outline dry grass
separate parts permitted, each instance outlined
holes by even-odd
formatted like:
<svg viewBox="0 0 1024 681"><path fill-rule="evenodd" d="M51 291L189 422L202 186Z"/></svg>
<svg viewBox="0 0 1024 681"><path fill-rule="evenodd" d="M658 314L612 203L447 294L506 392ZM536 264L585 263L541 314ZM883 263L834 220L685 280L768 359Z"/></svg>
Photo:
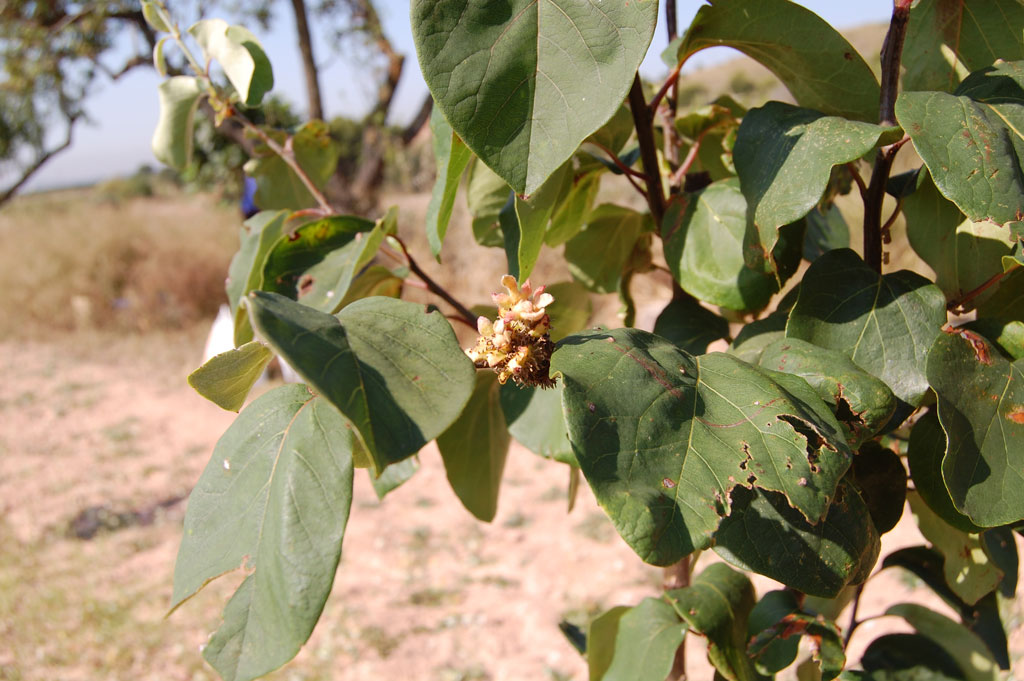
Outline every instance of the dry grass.
<svg viewBox="0 0 1024 681"><path fill-rule="evenodd" d="M8 294L0 298L0 337L36 337L56 331L89 328L145 330L186 326L214 313L224 297L223 285L228 263L237 245L238 213L220 205L210 196L182 196L129 199L112 203L91 190L73 190L32 195L18 199L0 209L0 288Z"/></svg>

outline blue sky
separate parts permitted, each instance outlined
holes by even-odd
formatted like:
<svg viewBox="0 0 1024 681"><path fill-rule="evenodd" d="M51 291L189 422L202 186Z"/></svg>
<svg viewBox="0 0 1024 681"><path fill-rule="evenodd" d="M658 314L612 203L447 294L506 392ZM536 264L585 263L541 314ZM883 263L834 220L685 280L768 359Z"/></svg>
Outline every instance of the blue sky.
<svg viewBox="0 0 1024 681"><path fill-rule="evenodd" d="M143 163L158 165L151 155L149 142L157 116L157 75L150 69L138 69L117 82L104 82L86 108L92 121L77 126L73 147L51 160L27 185L28 190L99 180L114 175L130 173ZM426 90L415 60L409 17L409 0L379 0L378 5L386 31L396 48L408 56L394 107L396 122L414 115ZM305 101L302 77L290 13L284 3L279 3L276 22L271 33L262 33L254 26L274 66L275 91L298 105ZM360 115L359 104L372 96L376 86L355 68L336 58L321 74L321 84L327 115ZM805 0L800 2L840 29L870 22L887 21L892 9L892 0ZM665 72L658 56L666 43L666 29L660 23L642 72L653 78ZM715 63L736 54L727 48L714 48L695 55L689 68ZM678 0L678 12L682 31L702 3L698 0ZM331 55L323 45L318 45L317 60L324 63Z"/></svg>

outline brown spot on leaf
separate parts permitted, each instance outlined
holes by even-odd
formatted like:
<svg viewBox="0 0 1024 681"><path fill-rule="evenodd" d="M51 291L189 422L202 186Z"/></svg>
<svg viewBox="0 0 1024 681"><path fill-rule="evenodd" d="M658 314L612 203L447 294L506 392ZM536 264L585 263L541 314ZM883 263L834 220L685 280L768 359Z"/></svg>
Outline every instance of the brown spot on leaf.
<svg viewBox="0 0 1024 681"><path fill-rule="evenodd" d="M668 489L673 489L676 485L676 483L672 480L668 478L664 478L662 482L663 486L667 488Z"/></svg>
<svg viewBox="0 0 1024 681"><path fill-rule="evenodd" d="M946 331L949 333L956 333L970 344L975 354L976 360L983 364L988 366L992 365L991 353L987 343L981 336L965 328L957 328Z"/></svg>
<svg viewBox="0 0 1024 681"><path fill-rule="evenodd" d="M1018 424L1024 425L1024 406L1016 406L1006 414L1006 418L1011 421Z"/></svg>
<svg viewBox="0 0 1024 681"><path fill-rule="evenodd" d="M308 274L304 274L300 278L297 285L298 295L300 298L310 293L314 284L314 278Z"/></svg>

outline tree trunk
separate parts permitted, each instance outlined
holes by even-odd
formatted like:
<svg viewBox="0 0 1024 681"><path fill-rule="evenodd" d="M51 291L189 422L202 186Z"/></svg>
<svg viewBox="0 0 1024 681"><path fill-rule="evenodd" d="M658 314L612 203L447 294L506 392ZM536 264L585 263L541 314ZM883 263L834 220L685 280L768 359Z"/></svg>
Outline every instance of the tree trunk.
<svg viewBox="0 0 1024 681"><path fill-rule="evenodd" d="M318 77L318 68L314 58L312 41L309 30L307 12L304 0L291 0L294 13L299 48L305 73L309 118L324 120L324 115Z"/></svg>

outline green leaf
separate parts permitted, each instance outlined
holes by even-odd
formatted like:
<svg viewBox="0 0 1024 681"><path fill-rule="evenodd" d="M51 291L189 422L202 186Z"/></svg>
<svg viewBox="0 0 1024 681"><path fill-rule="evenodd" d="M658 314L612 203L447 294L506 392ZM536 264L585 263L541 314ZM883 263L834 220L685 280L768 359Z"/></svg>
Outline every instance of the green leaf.
<svg viewBox="0 0 1024 681"><path fill-rule="evenodd" d="M763 318L746 324L740 331L728 349L729 353L748 363L757 365L766 347L785 337L785 329L788 318L788 311L781 311L777 310Z"/></svg>
<svg viewBox="0 0 1024 681"><path fill-rule="evenodd" d="M812 649L812 657L819 667L822 681L829 681L837 677L845 665L846 660L841 636L834 622L799 611L793 592L780 590L767 593L752 609L748 626L749 641L746 651L753 661L758 672L767 675L774 674L788 666L796 659L800 636L806 636Z"/></svg>
<svg viewBox="0 0 1024 681"><path fill-rule="evenodd" d="M193 144L194 118L201 98L205 93L198 78L187 76L173 76L158 85L159 107L159 116L151 144L154 156L161 162L177 170L183 170L191 163Z"/></svg>
<svg viewBox="0 0 1024 681"><path fill-rule="evenodd" d="M168 76L166 61L164 54L164 46L170 38L170 36L165 36L156 42L153 49L153 61L154 67L160 77L164 78Z"/></svg>
<svg viewBox="0 0 1024 681"><path fill-rule="evenodd" d="M349 292L359 272L373 260L385 238L397 232L397 208L392 207L385 216L374 224L361 220L360 231L355 232L347 243L330 251L318 262L307 269L300 281L305 285L298 288L298 299L304 304L329 313L338 312L350 299ZM365 231L372 224L372 229Z"/></svg>
<svg viewBox="0 0 1024 681"><path fill-rule="evenodd" d="M662 311L655 322L654 333L666 339L691 354L703 354L710 343L729 336L729 325L727 320L702 306L691 296L681 296L673 299Z"/></svg>
<svg viewBox="0 0 1024 681"><path fill-rule="evenodd" d="M189 28L188 32L194 37L208 59L213 59L220 63L228 79L237 92L243 104L248 107L254 107L260 104L265 93L271 90L274 83L271 65L257 38L247 29L239 25L229 26L224 20L213 18L199 21Z"/></svg>
<svg viewBox="0 0 1024 681"><path fill-rule="evenodd" d="M990 562L1002 572L1004 576L999 585L999 594L1005 598L1010 599L1015 598L1017 584L1019 576L1019 556L1012 531L1006 527L992 529L981 533L981 539L982 547Z"/></svg>
<svg viewBox="0 0 1024 681"><path fill-rule="evenodd" d="M758 489L750 490L738 487L733 490L731 512L715 535L715 552L737 566L763 574L805 593L826 598L835 597L846 585L861 583L867 578L877 559L880 548L879 538L863 499L853 486L844 482L837 487L834 500L821 521L812 524L789 504L783 494Z"/></svg>
<svg viewBox="0 0 1024 681"><path fill-rule="evenodd" d="M491 522L496 513L501 480L511 438L507 429L499 398L500 386L493 371L477 371L476 384L466 408L454 423L436 439L449 482L465 508L481 521Z"/></svg>
<svg viewBox="0 0 1024 681"><path fill-rule="evenodd" d="M666 261L676 280L686 292L705 302L736 310L753 310L763 308L779 287L779 282L771 271L772 267L757 230L748 220L746 203L737 180L733 178L716 182L685 200L671 201L661 227Z"/></svg>
<svg viewBox="0 0 1024 681"><path fill-rule="evenodd" d="M318 308L307 300L310 287L319 282L319 277L313 278L304 275L312 268L355 241L364 242L366 238L365 232L374 228L374 222L362 218L351 216L333 216L306 223L281 235L271 249L264 264L261 290L279 293L294 299L302 297L304 303Z"/></svg>
<svg viewBox="0 0 1024 681"><path fill-rule="evenodd" d="M895 566L906 569L918 577L955 611L959 613L963 625L981 639L987 647L990 655L1003 669L1009 669L1010 665L1006 633L1001 619L996 594L992 592L973 606L966 604L947 585L943 572L943 557L937 550L922 546L916 546L898 550L888 555L882 563L882 569Z"/></svg>
<svg viewBox="0 0 1024 681"><path fill-rule="evenodd" d="M898 121L910 136L916 150L927 166L940 192L956 204L967 217L976 222L991 220L1000 225L1024 219L1024 176L1020 174L1021 158L1024 153L1024 62L1002 63L971 74L953 94L934 92L903 92L897 100L895 110Z"/></svg>
<svg viewBox="0 0 1024 681"><path fill-rule="evenodd" d="M556 247L568 241L578 234L588 218L600 188L600 175L596 173L589 173L581 178L577 179L560 205L551 217L551 223L544 237L544 243L551 247Z"/></svg>
<svg viewBox="0 0 1024 681"><path fill-rule="evenodd" d="M253 151L253 157L244 165L244 171L256 180L258 187L254 199L256 204L264 209L280 209L293 210L316 205L316 201L297 174L275 153L264 145L257 145ZM336 169L340 151L338 143L331 138L329 124L318 120L311 120L300 126L289 138L296 162L317 188L322 190ZM272 130L267 134L282 146L288 145L288 135L282 131Z"/></svg>
<svg viewBox="0 0 1024 681"><path fill-rule="evenodd" d="M241 567L251 571L224 610L224 622L203 651L206 658L228 681L242 681L261 676L290 660L310 635L330 591L338 561L352 497L352 451L356 438L344 418L324 400L312 396L302 384L279 387L250 404L220 439L189 500L182 542L175 568L173 603L177 606L217 576Z"/></svg>
<svg viewBox="0 0 1024 681"><path fill-rule="evenodd" d="M817 346L796 338L781 338L765 348L759 359L759 365L764 368L796 375L804 379L832 409L844 432L847 443L853 450L878 433L889 421L897 406L896 398L883 381L864 371L842 353Z"/></svg>
<svg viewBox="0 0 1024 681"><path fill-rule="evenodd" d="M946 319L945 299L940 290L923 277L906 270L880 276L870 268L851 250L841 249L827 253L814 262L803 277L800 293L786 327L786 337L801 339L822 347L839 351L864 370L883 380L899 399L913 406L919 406L928 389L925 367L928 353Z"/></svg>
<svg viewBox="0 0 1024 681"><path fill-rule="evenodd" d="M633 329L589 331L563 339L552 358L552 373L563 374L563 405L570 440L581 468L597 498L627 543L647 562L667 566L695 550L709 547L718 524L729 513L730 493L736 486L751 485L784 493L805 517L817 523L827 512L837 483L853 458L832 415L805 382L795 377L759 370L728 355L718 353L695 358L659 336Z"/></svg>
<svg viewBox="0 0 1024 681"><path fill-rule="evenodd" d="M588 142L598 144L617 154L621 152L634 133L634 121L627 103L623 102L609 120L600 128L586 139L584 143Z"/></svg>
<svg viewBox="0 0 1024 681"><path fill-rule="evenodd" d="M356 301L333 317L273 293L253 292L247 300L254 329L312 386L353 423L374 463L376 472L413 454L448 428L462 412L475 384L473 365L460 347L449 323L437 312L426 314L422 305L379 297Z"/></svg>
<svg viewBox="0 0 1024 681"><path fill-rule="evenodd" d="M944 557L943 567L946 583L955 594L968 605L974 605L983 597L995 590L1005 575L989 559L984 549L979 535L958 531L946 523L925 504L916 492L908 492L907 497L921 533Z"/></svg>
<svg viewBox="0 0 1024 681"><path fill-rule="evenodd" d="M737 132L733 158L744 196L760 233L762 243L769 251L776 242L778 228L801 219L815 208L827 186L834 166L854 161L873 149L887 129L878 125L854 121L779 102L770 102L746 113Z"/></svg>
<svg viewBox="0 0 1024 681"><path fill-rule="evenodd" d="M867 505L873 523L880 535L893 530L904 513L907 490L907 473L903 463L897 454L874 441L870 441L863 444L854 458L850 478L859 490Z"/></svg>
<svg viewBox="0 0 1024 681"><path fill-rule="evenodd" d="M499 215L509 200L512 193L507 183L479 160L471 164L468 177L466 194L468 210L473 217L472 230L476 241L481 245L491 247L503 247L504 238L498 225Z"/></svg>
<svg viewBox="0 0 1024 681"><path fill-rule="evenodd" d="M850 247L850 233L849 228L837 205L831 204L826 212L822 212L820 206L810 211L807 216L807 228L803 248L803 257L811 263L825 253L831 250Z"/></svg>
<svg viewBox="0 0 1024 681"><path fill-rule="evenodd" d="M984 528L977 526L966 516L956 509L942 476L941 466L946 450L946 437L939 423L937 413L933 409L926 412L915 424L910 434L909 446L907 460L914 486L921 498L935 514L948 524L964 533L981 532Z"/></svg>
<svg viewBox="0 0 1024 681"><path fill-rule="evenodd" d="M715 0L712 4L702 6L691 24L677 53L678 60L682 60L702 49L723 45L739 50L772 71L789 90L798 105L830 115L872 122L878 117L879 85L869 66L845 38L813 12L787 0Z"/></svg>
<svg viewBox="0 0 1024 681"><path fill-rule="evenodd" d="M413 36L424 77L439 108L465 143L519 194L531 195L573 154L584 139L604 125L616 113L625 98L652 37L657 19L657 3L649 0L607 5L539 3L528 0L513 0L500 6L477 5L466 0L414 0L412 7Z"/></svg>
<svg viewBox="0 0 1024 681"><path fill-rule="evenodd" d="M692 630L708 638L708 659L723 677L732 681L752 680L756 678L751 662L746 653L748 617L755 603L755 591L748 577L722 563L716 563L707 567L693 582L691 586L666 592L666 597L672 604L676 612Z"/></svg>
<svg viewBox="0 0 1024 681"><path fill-rule="evenodd" d="M574 466L578 464L569 441L566 424L562 411L562 397L563 389L561 383L549 389L519 387L513 383L507 383L500 389L500 402L511 436L533 453Z"/></svg>
<svg viewBox="0 0 1024 681"><path fill-rule="evenodd" d="M243 223L239 231L240 246L230 264L226 286L226 291L230 308L235 316L234 321L234 342L237 347L252 340L253 336L247 312L239 303L250 291L262 289L264 267L271 251L285 232L287 213L283 211L262 211Z"/></svg>
<svg viewBox="0 0 1024 681"><path fill-rule="evenodd" d="M889 607L885 614L902 617L920 634L933 640L949 653L965 673L967 681L995 681L999 678L998 667L982 641L955 621L920 605L905 603Z"/></svg>
<svg viewBox="0 0 1024 681"><path fill-rule="evenodd" d="M188 383L197 393L226 410L237 412L241 409L252 387L262 374L274 354L258 341L253 341L214 356L188 376Z"/></svg>
<svg viewBox="0 0 1024 681"><path fill-rule="evenodd" d="M452 214L459 184L462 174L472 157L470 150L452 130L438 107L432 110L430 122L436 167L436 179L425 218L428 241L432 252L439 263L442 245Z"/></svg>
<svg viewBox="0 0 1024 681"><path fill-rule="evenodd" d="M565 164L552 173L547 181L529 198L515 197L515 214L519 232L518 247L516 256L518 265L518 278L523 281L530 275L542 248L550 219L559 202L568 192L572 185L572 171L571 164Z"/></svg>
<svg viewBox="0 0 1024 681"><path fill-rule="evenodd" d="M398 462L394 463L386 467L379 476L375 476L372 471L369 471L370 479L376 495L380 501L388 494L406 482L418 471L420 466L418 457L413 456Z"/></svg>
<svg viewBox="0 0 1024 681"><path fill-rule="evenodd" d="M601 677L602 681L663 681L671 670L676 650L683 641L687 627L680 620L672 606L660 599L647 598L621 615L618 622L613 657L605 674Z"/></svg>
<svg viewBox="0 0 1024 681"><path fill-rule="evenodd" d="M1024 468L1024 359L1010 363L982 337L966 330L941 334L928 357L928 378L938 398L938 416L948 441L942 464L942 475L955 507L977 525L989 527L1003 525L1024 519L1024 497L1018 493Z"/></svg>
<svg viewBox="0 0 1024 681"><path fill-rule="evenodd" d="M158 32L170 33L171 30L169 18L164 10L156 3L151 0L142 0L142 8L143 16L147 24L154 30Z"/></svg>
<svg viewBox="0 0 1024 681"><path fill-rule="evenodd" d="M565 281L546 286L545 290L552 295L555 301L547 310L551 323L550 337L553 341L557 341L566 336L577 332L585 328L590 319L592 312L592 305L589 293L583 285L574 281Z"/></svg>
<svg viewBox="0 0 1024 681"><path fill-rule="evenodd" d="M992 317L998 317L1024 321L1024 267L1007 275L998 286L996 292L978 307L977 313L979 318Z"/></svg>
<svg viewBox="0 0 1024 681"><path fill-rule="evenodd" d="M587 652L588 675L589 681L601 681L613 661L615 642L618 634L619 624L624 614L632 609L627 606L616 606L595 618L589 623L586 638L587 644L586 648Z"/></svg>
<svg viewBox="0 0 1024 681"><path fill-rule="evenodd" d="M637 241L644 232L650 229L650 216L613 204L602 204L591 212L583 229L565 245L565 256L573 277L589 289L599 293L613 293L619 290L622 274Z"/></svg>
<svg viewBox="0 0 1024 681"><path fill-rule="evenodd" d="M928 637L917 634L900 633L883 635L871 642L861 658L861 664L868 673L867 679L882 681L942 681L965 680L964 672L953 658L940 645Z"/></svg>
<svg viewBox="0 0 1024 681"><path fill-rule="evenodd" d="M977 222L964 218L959 209L939 194L927 172L923 172L916 192L904 200L904 212L907 222L907 235L913 249L936 273L936 283L949 300L958 300L966 293L982 285L994 275L1002 271L1002 258L1011 254L1012 245L1007 238L1007 230L989 221ZM991 288L969 301L971 309L987 300L997 289Z"/></svg>
<svg viewBox="0 0 1024 681"><path fill-rule="evenodd" d="M1024 59L1024 47L1020 27L1024 25L1024 8L1018 0L921 0L912 6L903 53L902 64L906 70L903 77L903 90L910 91L934 90L952 91L962 79L961 72L975 71L993 64L997 59L1014 60Z"/></svg>
<svg viewBox="0 0 1024 681"><path fill-rule="evenodd" d="M340 309L357 300L375 296L381 296L395 298L400 298L404 279L382 265L374 265L367 268L353 280L347 292L338 305L336 309Z"/></svg>

